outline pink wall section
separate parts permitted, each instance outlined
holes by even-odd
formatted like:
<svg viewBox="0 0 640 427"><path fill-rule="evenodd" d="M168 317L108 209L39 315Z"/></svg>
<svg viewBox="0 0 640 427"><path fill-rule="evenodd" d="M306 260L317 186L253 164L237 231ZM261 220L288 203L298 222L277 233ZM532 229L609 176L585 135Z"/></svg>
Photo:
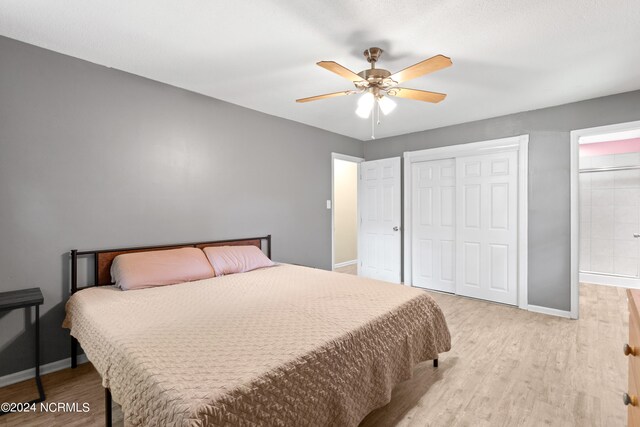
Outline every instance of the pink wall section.
<svg viewBox="0 0 640 427"><path fill-rule="evenodd" d="M594 143L581 144L579 150L580 156L583 157L596 156L612 154L617 154L633 152L640 152L640 138Z"/></svg>

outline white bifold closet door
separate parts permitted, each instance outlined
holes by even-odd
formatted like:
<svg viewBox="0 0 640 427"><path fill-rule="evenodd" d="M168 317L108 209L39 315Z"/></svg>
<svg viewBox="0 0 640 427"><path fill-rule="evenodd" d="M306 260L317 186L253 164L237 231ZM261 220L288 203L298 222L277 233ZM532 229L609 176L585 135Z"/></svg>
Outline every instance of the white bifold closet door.
<svg viewBox="0 0 640 427"><path fill-rule="evenodd" d="M414 197L412 205L412 229L415 236L412 240L412 252L414 261L412 265L412 282L414 286L448 292L455 293L455 221L456 217L455 202L455 159L445 159L416 163L412 163L412 187L414 191Z"/></svg>
<svg viewBox="0 0 640 427"><path fill-rule="evenodd" d="M358 267L358 275L396 283L401 282L401 234L400 230L401 220L401 188L400 157L394 158L360 162L359 193L359 203L360 225L358 234L359 244L358 252L360 260Z"/></svg>
<svg viewBox="0 0 640 427"><path fill-rule="evenodd" d="M518 164L518 154L514 151L468 157L456 158L456 206L456 251L457 255L456 282L456 294L474 297L513 305L517 304L517 254Z"/></svg>
<svg viewBox="0 0 640 427"><path fill-rule="evenodd" d="M518 297L517 281L518 255L518 152L512 151L480 155L411 163L412 197L411 207L412 229L411 248L412 258L411 269L412 285L447 292L508 304L517 305Z"/></svg>

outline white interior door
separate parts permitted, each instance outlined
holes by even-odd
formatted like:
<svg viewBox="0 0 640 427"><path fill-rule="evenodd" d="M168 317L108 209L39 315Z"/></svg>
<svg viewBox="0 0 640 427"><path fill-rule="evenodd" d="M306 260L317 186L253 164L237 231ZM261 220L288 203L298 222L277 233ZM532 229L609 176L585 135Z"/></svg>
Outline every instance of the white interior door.
<svg viewBox="0 0 640 427"><path fill-rule="evenodd" d="M517 304L517 273L518 250L517 246L518 170L518 152L512 151L468 157L457 157L456 162L456 180L457 184L456 199L457 210L456 233L456 294L464 295L513 305Z"/></svg>
<svg viewBox="0 0 640 427"><path fill-rule="evenodd" d="M411 172L412 178L412 228L413 232L412 245L412 284L419 287L454 293L455 289L455 159L438 160L413 163Z"/></svg>
<svg viewBox="0 0 640 427"><path fill-rule="evenodd" d="M363 276L391 282L400 283L401 277L401 203L400 194L401 188L400 157L360 163L360 170L359 195L360 229L358 235L360 261L358 265L358 274Z"/></svg>

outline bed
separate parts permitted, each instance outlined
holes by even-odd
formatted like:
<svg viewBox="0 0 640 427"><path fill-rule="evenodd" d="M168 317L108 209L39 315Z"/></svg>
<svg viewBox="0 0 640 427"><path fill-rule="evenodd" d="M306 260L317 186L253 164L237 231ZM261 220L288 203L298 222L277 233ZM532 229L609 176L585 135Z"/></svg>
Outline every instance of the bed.
<svg viewBox="0 0 640 427"><path fill-rule="evenodd" d="M388 403L393 386L411 377L413 365L431 359L437 367L438 354L450 350L450 335L442 312L433 299L420 289L306 267L284 264L243 273L169 286L124 292L110 285L109 266L116 254L186 246L201 247L216 245L254 245L259 247L267 240L270 256L270 236L257 238L102 251L72 251L72 295L67 304L64 325L78 341L102 378L108 403L106 424L110 423L111 398L122 406L126 425L202 426L207 425L326 425L357 426L369 412ZM77 257L94 256L96 286L78 287ZM77 348L72 344L74 364Z"/></svg>

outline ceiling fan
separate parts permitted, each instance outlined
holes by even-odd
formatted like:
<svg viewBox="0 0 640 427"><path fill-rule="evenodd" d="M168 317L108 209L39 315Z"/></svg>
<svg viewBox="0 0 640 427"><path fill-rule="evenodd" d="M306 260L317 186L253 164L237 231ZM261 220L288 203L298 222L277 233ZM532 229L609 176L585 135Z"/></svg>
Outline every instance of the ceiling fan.
<svg viewBox="0 0 640 427"><path fill-rule="evenodd" d="M426 102L437 103L445 98L447 94L399 87L397 85L408 80L451 66L452 62L450 58L442 55L436 55L393 74L387 70L374 67L383 52L381 48L373 47L364 51L364 56L371 65L370 69L363 70L357 74L343 66L333 61L321 61L316 64L353 82L356 89L297 99L296 102L302 103L335 97L363 93L359 100L356 115L367 120L374 113L372 120L372 139L373 137L375 111L378 111L378 124L381 111L385 116L395 109L396 105L389 97L395 97L404 98Z"/></svg>

